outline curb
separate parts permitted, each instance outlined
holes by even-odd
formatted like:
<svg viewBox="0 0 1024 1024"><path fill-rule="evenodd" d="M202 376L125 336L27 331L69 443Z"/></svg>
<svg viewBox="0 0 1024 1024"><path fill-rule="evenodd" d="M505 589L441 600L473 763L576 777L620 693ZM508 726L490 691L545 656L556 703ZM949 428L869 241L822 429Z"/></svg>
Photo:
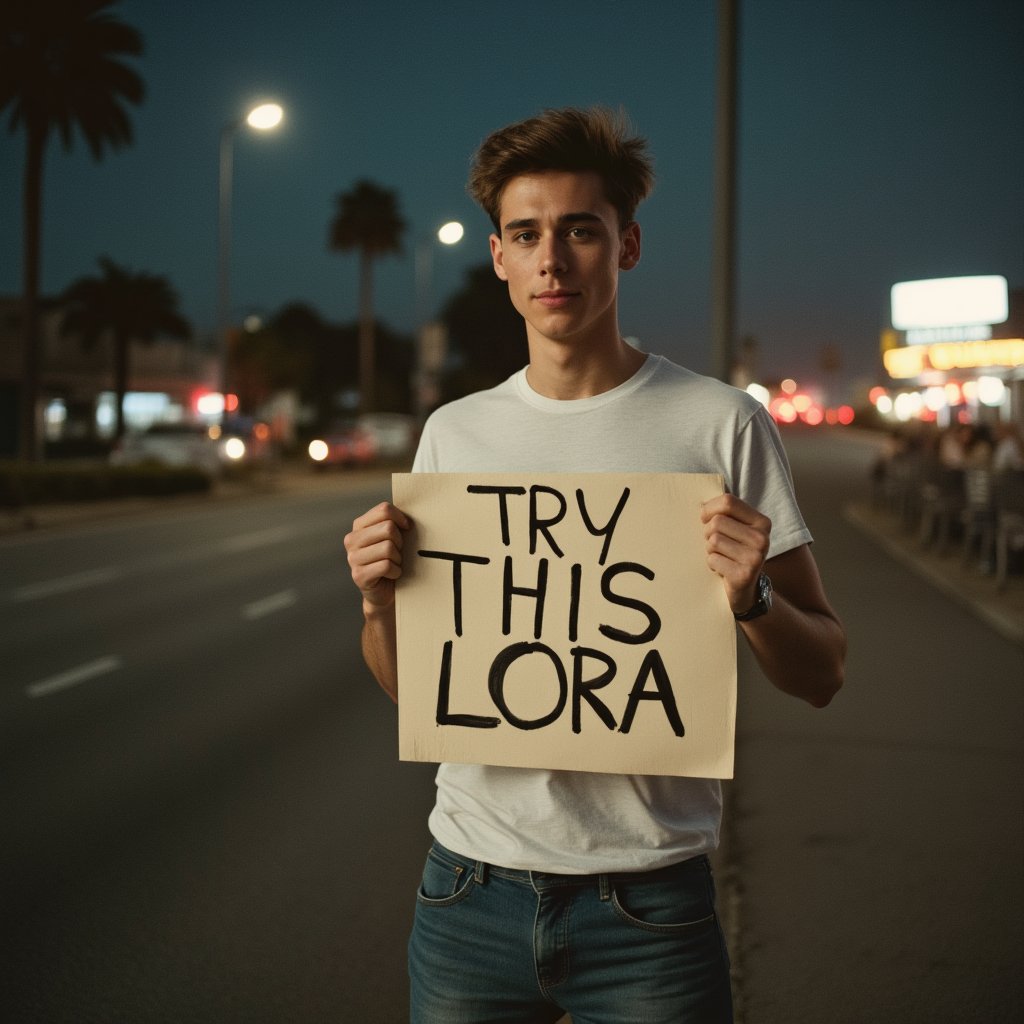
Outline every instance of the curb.
<svg viewBox="0 0 1024 1024"><path fill-rule="evenodd" d="M882 547L892 557L906 566L945 595L970 611L979 619L1011 643L1024 647L1024 589L1014 580L1003 590L997 590L995 582L964 563L959 550L952 550L943 557L918 544L887 517L862 504L846 506L842 513L844 519Z"/></svg>

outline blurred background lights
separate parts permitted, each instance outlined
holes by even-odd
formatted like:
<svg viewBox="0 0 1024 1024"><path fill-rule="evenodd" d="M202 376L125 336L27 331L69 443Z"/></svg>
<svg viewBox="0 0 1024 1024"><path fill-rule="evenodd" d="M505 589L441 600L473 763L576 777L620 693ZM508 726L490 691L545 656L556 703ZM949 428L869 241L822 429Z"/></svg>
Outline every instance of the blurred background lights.
<svg viewBox="0 0 1024 1024"><path fill-rule="evenodd" d="M1005 383L999 378L988 376L980 376L977 381L977 397L979 402L990 407L996 407L1002 404L1005 392Z"/></svg>
<svg viewBox="0 0 1024 1024"><path fill-rule="evenodd" d="M245 442L239 437L229 437L224 444L224 453L230 459L236 461L244 457L246 450Z"/></svg>
<svg viewBox="0 0 1024 1024"><path fill-rule="evenodd" d="M915 392L903 392L898 395L894 402L894 411L898 420L905 422L919 415L924 405L922 396Z"/></svg>
<svg viewBox="0 0 1024 1024"><path fill-rule="evenodd" d="M751 383L746 387L746 392L759 401L763 405L767 407L769 406L771 396L769 390L762 385L755 383Z"/></svg>
<svg viewBox="0 0 1024 1024"><path fill-rule="evenodd" d="M219 393L207 393L198 397L196 401L196 411L203 416L211 416L220 414L224 409L223 395Z"/></svg>
<svg viewBox="0 0 1024 1024"><path fill-rule="evenodd" d="M925 407L932 412L938 412L946 406L946 395L944 387L935 386L927 388L924 393L923 399Z"/></svg>

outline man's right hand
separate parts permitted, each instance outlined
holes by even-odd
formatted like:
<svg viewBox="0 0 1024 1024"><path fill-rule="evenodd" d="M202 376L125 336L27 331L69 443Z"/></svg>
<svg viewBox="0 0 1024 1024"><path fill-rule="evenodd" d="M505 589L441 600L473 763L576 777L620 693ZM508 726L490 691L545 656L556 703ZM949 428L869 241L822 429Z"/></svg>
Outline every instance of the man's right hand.
<svg viewBox="0 0 1024 1024"><path fill-rule="evenodd" d="M411 521L402 511L389 502L383 502L353 521L352 531L346 535L344 542L352 578L362 595L365 609L368 605L379 610L394 604L394 586L402 571L403 534L411 527Z"/></svg>

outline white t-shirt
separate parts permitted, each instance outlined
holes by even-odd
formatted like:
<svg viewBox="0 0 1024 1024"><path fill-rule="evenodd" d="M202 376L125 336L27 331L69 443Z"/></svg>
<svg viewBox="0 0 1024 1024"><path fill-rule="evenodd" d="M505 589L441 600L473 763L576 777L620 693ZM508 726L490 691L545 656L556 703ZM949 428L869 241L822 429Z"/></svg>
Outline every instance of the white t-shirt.
<svg viewBox="0 0 1024 1024"><path fill-rule="evenodd" d="M634 376L615 389L590 398L567 401L548 399L530 389L525 368L491 390L479 392L439 408L425 424L413 468L415 472L684 472L723 474L726 487L772 520L770 558L812 540L795 501L787 459L773 421L759 402L738 390L675 365L663 357L650 355ZM512 868L574 874L655 869L712 850L717 846L721 815L721 789L719 780L661 776L637 776L445 763L437 771L437 799L428 824L437 841L466 857Z"/></svg>

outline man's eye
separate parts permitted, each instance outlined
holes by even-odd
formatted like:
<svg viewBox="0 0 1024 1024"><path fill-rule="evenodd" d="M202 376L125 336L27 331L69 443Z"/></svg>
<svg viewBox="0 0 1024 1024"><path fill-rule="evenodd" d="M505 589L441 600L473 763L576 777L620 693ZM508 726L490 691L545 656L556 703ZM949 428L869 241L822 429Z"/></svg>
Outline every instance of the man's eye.
<svg viewBox="0 0 1024 1024"><path fill-rule="evenodd" d="M513 241L525 243L532 242L536 239L536 233L531 231L525 231L517 233L513 237Z"/></svg>
<svg viewBox="0 0 1024 1024"><path fill-rule="evenodd" d="M569 230L569 236L577 239L588 238L592 236L592 233L590 229L583 227L575 227Z"/></svg>

